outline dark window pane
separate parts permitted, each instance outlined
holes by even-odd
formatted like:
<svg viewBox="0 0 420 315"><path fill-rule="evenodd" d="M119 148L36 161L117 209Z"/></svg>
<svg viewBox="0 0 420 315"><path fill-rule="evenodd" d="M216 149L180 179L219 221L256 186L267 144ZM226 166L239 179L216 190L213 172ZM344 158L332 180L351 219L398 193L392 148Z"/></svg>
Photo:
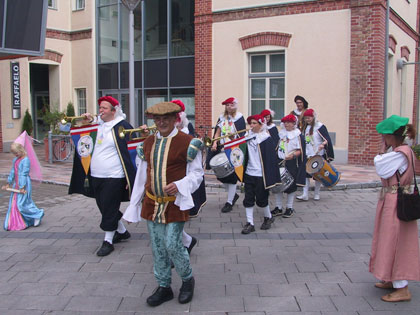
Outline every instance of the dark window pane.
<svg viewBox="0 0 420 315"><path fill-rule="evenodd" d="M172 29L171 40L171 56L183 56L194 55L194 0L172 0L171 5L171 9L172 13L171 18Z"/></svg>
<svg viewBox="0 0 420 315"><path fill-rule="evenodd" d="M251 100L251 115L259 114L261 111L265 109L265 100Z"/></svg>
<svg viewBox="0 0 420 315"><path fill-rule="evenodd" d="M99 89L118 89L118 66L117 62L112 64L99 64L98 67L99 68L98 81Z"/></svg>
<svg viewBox="0 0 420 315"><path fill-rule="evenodd" d="M135 88L141 88L142 86L142 64L140 61L136 61L134 64L134 68L135 70L134 74L135 80Z"/></svg>
<svg viewBox="0 0 420 315"><path fill-rule="evenodd" d="M183 87L190 86L194 86L194 57L188 58L179 58L170 60L170 86L178 86Z"/></svg>
<svg viewBox="0 0 420 315"><path fill-rule="evenodd" d="M29 1L25 0L15 0L11 1L8 1L7 6L6 29L5 44L5 48L9 48L36 51L40 51L40 41L42 22L43 4L43 0L33 0Z"/></svg>
<svg viewBox="0 0 420 315"><path fill-rule="evenodd" d="M251 56L251 73L256 73L265 72L266 70L266 66L265 64L266 60L266 56L264 55L258 55L256 56Z"/></svg>
<svg viewBox="0 0 420 315"><path fill-rule="evenodd" d="M251 98L265 98L265 79L252 79L251 82Z"/></svg>
<svg viewBox="0 0 420 315"><path fill-rule="evenodd" d="M129 66L128 62L124 62L120 63L120 87L121 89L125 89L129 88Z"/></svg>
<svg viewBox="0 0 420 315"><path fill-rule="evenodd" d="M2 47L3 43L3 25L4 9L4 0L1 0L0 3L0 47Z"/></svg>
<svg viewBox="0 0 420 315"><path fill-rule="evenodd" d="M98 20L99 30L99 63L114 62L118 62L118 5L113 5L99 8L99 16Z"/></svg>
<svg viewBox="0 0 420 315"><path fill-rule="evenodd" d="M270 98L284 98L284 79L282 78L275 78L271 79L270 80Z"/></svg>
<svg viewBox="0 0 420 315"><path fill-rule="evenodd" d="M167 60L166 59L162 60L153 60L145 61L144 64L145 70L144 74L145 82L145 87L149 88L158 87L167 87Z"/></svg>
<svg viewBox="0 0 420 315"><path fill-rule="evenodd" d="M274 120L279 121L284 117L284 100L270 100L270 107L275 113Z"/></svg>
<svg viewBox="0 0 420 315"><path fill-rule="evenodd" d="M270 56L270 72L284 72L285 70L285 63L284 54L273 54L271 55Z"/></svg>
<svg viewBox="0 0 420 315"><path fill-rule="evenodd" d="M145 1L145 33L145 58L158 58L167 56L167 0L156 0L152 1Z"/></svg>

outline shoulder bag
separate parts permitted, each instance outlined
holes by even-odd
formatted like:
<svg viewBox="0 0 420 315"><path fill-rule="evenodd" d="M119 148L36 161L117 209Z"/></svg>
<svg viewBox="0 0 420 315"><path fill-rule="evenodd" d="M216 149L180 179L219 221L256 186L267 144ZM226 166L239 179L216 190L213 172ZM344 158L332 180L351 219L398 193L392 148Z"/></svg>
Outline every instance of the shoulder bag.
<svg viewBox="0 0 420 315"><path fill-rule="evenodd" d="M404 188L400 186L400 182L397 169L397 173L398 185L397 196L397 216L399 220L408 222L411 221L416 220L420 218L420 197L416 179L414 168L414 160L412 160L413 164L414 178L414 189L413 193L404 193L403 189Z"/></svg>

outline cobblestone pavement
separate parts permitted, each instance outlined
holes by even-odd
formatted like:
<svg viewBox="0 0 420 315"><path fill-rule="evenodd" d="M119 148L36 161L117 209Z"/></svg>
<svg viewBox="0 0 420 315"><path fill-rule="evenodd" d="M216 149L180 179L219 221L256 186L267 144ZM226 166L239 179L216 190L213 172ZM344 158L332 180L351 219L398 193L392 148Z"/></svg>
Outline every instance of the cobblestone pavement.
<svg viewBox="0 0 420 315"><path fill-rule="evenodd" d="M249 235L239 234L246 219L241 197L231 213L223 214L219 211L227 195L218 189L208 191L208 202L200 216L186 224L186 230L200 240L192 252L191 259L196 281L195 296L191 303L182 305L175 299L155 308L148 307L145 301L156 286L152 269L152 258L145 223L127 225L133 237L127 242L115 245L115 251L107 257L97 257L95 253L102 241L103 233L98 227L99 215L94 200L78 195L67 195L67 186L41 184L34 189L34 198L39 206L45 208L45 217L40 226L17 232L0 232L0 314L179 314L188 312L194 315L245 314L300 314L391 315L420 314L420 283L409 283L414 300L398 304L382 302L379 297L387 292L373 287L375 280L368 271L368 265L377 193L376 189L351 190L323 192L321 201L295 202L296 214L288 219L276 219L272 229L265 231L259 229L262 217L261 208L255 213L256 232ZM1 194L0 219L2 223L7 209L8 195ZM181 282L174 270L172 286L177 297Z"/></svg>

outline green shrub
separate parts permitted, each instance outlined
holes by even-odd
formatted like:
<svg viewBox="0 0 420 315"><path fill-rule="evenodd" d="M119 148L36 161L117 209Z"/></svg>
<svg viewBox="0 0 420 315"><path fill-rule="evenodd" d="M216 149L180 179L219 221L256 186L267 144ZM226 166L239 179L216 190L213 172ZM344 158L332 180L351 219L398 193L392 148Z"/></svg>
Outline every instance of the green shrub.
<svg viewBox="0 0 420 315"><path fill-rule="evenodd" d="M22 132L26 130L27 134L30 135L32 134L33 129L33 125L32 118L28 110L29 109L26 109L23 121L22 128Z"/></svg>
<svg viewBox="0 0 420 315"><path fill-rule="evenodd" d="M414 153L418 160L419 159L420 161L420 144L416 144L418 145L414 145L412 148L412 149Z"/></svg>
<svg viewBox="0 0 420 315"><path fill-rule="evenodd" d="M71 101L69 102L68 103L66 111L66 116L70 117L75 116L75 110L72 102Z"/></svg>

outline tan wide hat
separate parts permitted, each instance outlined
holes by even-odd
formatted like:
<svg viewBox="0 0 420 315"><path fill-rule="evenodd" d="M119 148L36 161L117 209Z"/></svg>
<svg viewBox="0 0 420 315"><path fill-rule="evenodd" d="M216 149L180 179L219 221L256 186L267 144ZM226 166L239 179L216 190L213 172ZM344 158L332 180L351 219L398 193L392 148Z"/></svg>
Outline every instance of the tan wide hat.
<svg viewBox="0 0 420 315"><path fill-rule="evenodd" d="M181 109L179 105L171 102L162 102L154 105L149 108L146 109L145 113L148 115L164 115L168 114L177 113L181 111Z"/></svg>

